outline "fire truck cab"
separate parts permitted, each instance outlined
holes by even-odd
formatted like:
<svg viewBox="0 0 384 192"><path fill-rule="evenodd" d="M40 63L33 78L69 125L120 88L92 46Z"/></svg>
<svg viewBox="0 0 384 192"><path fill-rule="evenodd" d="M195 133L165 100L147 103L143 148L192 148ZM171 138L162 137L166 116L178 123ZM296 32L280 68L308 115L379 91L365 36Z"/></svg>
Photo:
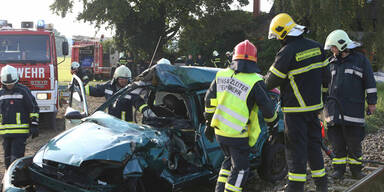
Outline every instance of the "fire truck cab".
<svg viewBox="0 0 384 192"><path fill-rule="evenodd" d="M21 29L14 29L4 19L0 23L0 68L6 65L11 65L17 68L19 75L19 83L23 84L29 88L36 99L40 110L40 118L41 126L55 129L56 115L58 108L58 80L57 59L55 35L52 30L45 28L45 23L41 20L37 22L36 29L33 29L33 22L21 22ZM61 48L62 52L62 55L68 55L68 43L64 41Z"/></svg>

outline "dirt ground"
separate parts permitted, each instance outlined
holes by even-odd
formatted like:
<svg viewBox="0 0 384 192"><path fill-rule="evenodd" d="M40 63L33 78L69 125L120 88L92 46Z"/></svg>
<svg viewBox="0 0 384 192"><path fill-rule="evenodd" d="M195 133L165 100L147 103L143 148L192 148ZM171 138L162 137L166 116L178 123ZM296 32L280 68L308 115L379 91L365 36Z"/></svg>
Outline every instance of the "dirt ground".
<svg viewBox="0 0 384 192"><path fill-rule="evenodd" d="M384 131L382 128L378 133L367 135L363 143L364 158L367 159L379 161L384 161L384 153L383 149L384 137ZM246 187L246 191L254 192L258 191L263 192L271 192L282 191L286 188L287 180L286 178L281 181L274 183L269 183L264 181L260 179L255 170L255 176L248 182L248 186ZM40 130L40 136L34 139L28 138L26 148L26 156L33 155L45 144L52 138L60 133L60 131L56 131L53 129L49 130ZM339 181L334 181L329 176L329 192L335 192L344 191L349 186L353 184L357 180L350 179L349 172L346 176L346 179ZM99 98L89 97L88 102L89 112L91 113L101 104L106 100L103 98ZM59 111L57 115L57 125L59 130L63 130L65 120L63 118L66 106L65 104ZM194 191L207 192L213 191L213 186L204 186L186 190L183 192L190 192ZM0 151L0 179L2 179L3 174L5 170L4 166L3 157L3 150L1 146ZM312 180L309 177L306 186L306 191L315 191L315 186ZM331 162L329 158L325 156L326 167L326 171L331 174ZM364 172L368 173L372 171L372 169L365 169ZM365 165L368 167L374 167L377 165ZM0 137L0 143L2 140Z"/></svg>

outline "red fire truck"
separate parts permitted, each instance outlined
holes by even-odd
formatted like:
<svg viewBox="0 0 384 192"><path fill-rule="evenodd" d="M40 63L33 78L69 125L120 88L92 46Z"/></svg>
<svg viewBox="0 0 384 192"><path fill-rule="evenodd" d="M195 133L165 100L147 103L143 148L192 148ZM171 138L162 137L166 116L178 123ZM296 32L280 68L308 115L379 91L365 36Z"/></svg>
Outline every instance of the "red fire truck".
<svg viewBox="0 0 384 192"><path fill-rule="evenodd" d="M40 109L40 118L41 126L52 128L55 128L56 115L58 108L58 83L57 56L55 38L54 32L45 28L44 20L38 21L36 29L33 29L33 22L21 22L21 29L14 29L4 20L0 20L0 68L8 64L17 67L20 79L19 82L29 87L37 102ZM68 55L68 43L64 41L61 48L63 55Z"/></svg>
<svg viewBox="0 0 384 192"><path fill-rule="evenodd" d="M74 61L79 62L83 71L87 74L90 79L95 79L97 80L102 79L106 79L110 78L111 67L115 65L118 59L118 52L114 50L103 50L103 46L102 43L103 37L100 39L82 36L72 36L73 43L72 48L72 62Z"/></svg>

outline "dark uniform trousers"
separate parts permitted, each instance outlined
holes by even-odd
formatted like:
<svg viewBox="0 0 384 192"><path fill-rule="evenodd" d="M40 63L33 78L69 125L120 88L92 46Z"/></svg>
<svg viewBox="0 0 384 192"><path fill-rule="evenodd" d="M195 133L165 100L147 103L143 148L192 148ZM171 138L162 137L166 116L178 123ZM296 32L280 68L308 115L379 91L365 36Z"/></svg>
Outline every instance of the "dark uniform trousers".
<svg viewBox="0 0 384 192"><path fill-rule="evenodd" d="M351 169L361 169L362 163L355 160L362 158L362 150L361 143L365 136L365 130L363 126L356 126L350 125L343 127L337 124L328 128L328 137L334 149L335 158L333 162L333 166L335 169L339 169L344 172L346 168L346 164L348 163Z"/></svg>
<svg viewBox="0 0 384 192"><path fill-rule="evenodd" d="M318 112L302 112L298 113L284 113L285 127L286 156L289 172L289 183L287 192L297 192L304 191L304 184L305 182L307 161L312 171L312 176L316 184L320 184L322 182L326 182L326 177L324 167L324 163L321 148L321 131L320 122L318 119ZM321 170L321 174L316 174Z"/></svg>
<svg viewBox="0 0 384 192"><path fill-rule="evenodd" d="M248 142L248 138L232 138L220 136L216 135L216 138L219 143L222 150L224 154L224 158L216 185L215 192L234 191L242 191L238 188L243 188L247 181L248 176L249 172L249 158L250 148Z"/></svg>
<svg viewBox="0 0 384 192"><path fill-rule="evenodd" d="M4 159L6 168L8 168L13 161L24 156L25 151L26 141L27 138L23 136L3 136L3 141Z"/></svg>

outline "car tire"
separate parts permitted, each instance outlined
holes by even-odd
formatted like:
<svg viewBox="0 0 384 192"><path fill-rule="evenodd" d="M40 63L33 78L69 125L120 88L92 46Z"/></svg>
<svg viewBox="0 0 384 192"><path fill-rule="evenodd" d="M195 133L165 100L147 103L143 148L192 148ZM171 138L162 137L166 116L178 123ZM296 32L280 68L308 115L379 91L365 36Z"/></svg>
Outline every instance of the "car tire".
<svg viewBox="0 0 384 192"><path fill-rule="evenodd" d="M288 173L288 169L285 156L285 147L283 144L279 143L271 144L267 142L266 142L263 147L262 158L262 162L258 169L258 173L261 178L269 182L275 182L275 181L283 179L287 174Z"/></svg>

